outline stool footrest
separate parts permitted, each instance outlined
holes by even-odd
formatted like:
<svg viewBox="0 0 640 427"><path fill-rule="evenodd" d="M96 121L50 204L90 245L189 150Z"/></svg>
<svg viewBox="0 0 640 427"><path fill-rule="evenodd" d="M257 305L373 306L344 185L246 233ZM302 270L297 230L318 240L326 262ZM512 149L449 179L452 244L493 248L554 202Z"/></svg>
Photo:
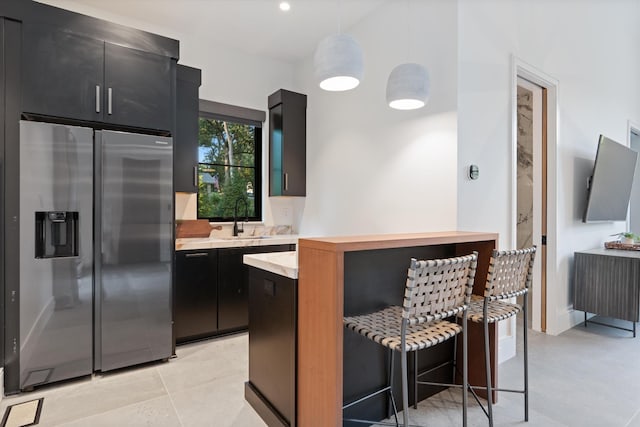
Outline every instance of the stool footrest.
<svg viewBox="0 0 640 427"><path fill-rule="evenodd" d="M358 399L347 404L342 407L343 410L362 402L374 396L385 392L391 390L391 386L387 386L383 388L368 394Z"/></svg>

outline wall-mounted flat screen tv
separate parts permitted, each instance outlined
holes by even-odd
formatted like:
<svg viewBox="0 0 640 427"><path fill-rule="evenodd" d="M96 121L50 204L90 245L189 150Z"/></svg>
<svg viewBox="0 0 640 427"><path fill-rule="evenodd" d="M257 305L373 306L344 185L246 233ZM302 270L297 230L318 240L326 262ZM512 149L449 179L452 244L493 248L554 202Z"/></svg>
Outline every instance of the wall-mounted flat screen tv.
<svg viewBox="0 0 640 427"><path fill-rule="evenodd" d="M604 136L600 135L594 168L590 181L587 204L583 219L584 222L619 221L626 221L630 197L638 156L637 152Z"/></svg>

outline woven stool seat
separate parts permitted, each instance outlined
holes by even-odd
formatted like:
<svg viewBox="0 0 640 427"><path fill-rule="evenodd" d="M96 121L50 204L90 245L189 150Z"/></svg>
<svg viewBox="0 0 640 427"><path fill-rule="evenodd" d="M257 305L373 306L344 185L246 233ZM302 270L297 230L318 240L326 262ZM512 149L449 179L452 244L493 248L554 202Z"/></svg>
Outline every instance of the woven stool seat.
<svg viewBox="0 0 640 427"><path fill-rule="evenodd" d="M380 311L364 315L344 318L344 324L347 328L392 350L401 351L401 341L402 307L392 306ZM407 326L406 343L406 351L415 351L425 349L446 341L462 331L462 327L456 323L440 320L426 324L412 325Z"/></svg>
<svg viewBox="0 0 640 427"><path fill-rule="evenodd" d="M515 315L522 310L522 307L517 304L497 300L488 302L487 311L487 319L488 323L494 323L508 318ZM468 319L473 322L479 323L483 323L483 311L484 299L482 296L472 295L468 311Z"/></svg>

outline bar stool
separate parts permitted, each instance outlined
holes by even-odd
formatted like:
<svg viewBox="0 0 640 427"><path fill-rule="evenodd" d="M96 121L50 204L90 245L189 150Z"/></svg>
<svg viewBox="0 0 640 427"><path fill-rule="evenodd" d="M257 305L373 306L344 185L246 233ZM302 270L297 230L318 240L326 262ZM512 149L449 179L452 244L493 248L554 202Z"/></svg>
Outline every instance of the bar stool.
<svg viewBox="0 0 640 427"><path fill-rule="evenodd" d="M525 421L528 421L528 359L527 336L527 321L528 289L531 283L536 249L536 246L524 249L503 251L494 250L490 262L484 296L472 295L469 309L468 318L471 322L483 323L484 331L484 353L486 372L487 409L483 409L489 420L489 425L493 427L492 392L497 391L520 393L524 394L524 407ZM524 386L523 390L503 389L496 388L491 382L491 372L488 323L494 323L517 315L519 311L523 311L523 332ZM516 304L504 300L523 295L523 306ZM471 386L473 388L486 388Z"/></svg>
<svg viewBox="0 0 640 427"><path fill-rule="evenodd" d="M477 251L470 255L446 259L419 261L411 258L402 307L394 306L369 314L344 318L344 326L389 349L392 357L389 372L389 382L387 386L343 406L343 410L381 393L388 392L392 402L397 427L398 423L398 415L392 391L393 371L393 355L395 351L401 353L403 414L403 425L408 427L408 388L407 353L429 348L453 338L462 332L463 348L463 384L458 386L463 388L463 426L467 426L467 393L468 383L467 360L467 310L471 295L477 263ZM442 319L460 315L462 319L462 325ZM344 418L345 420L373 424L382 424L374 421Z"/></svg>

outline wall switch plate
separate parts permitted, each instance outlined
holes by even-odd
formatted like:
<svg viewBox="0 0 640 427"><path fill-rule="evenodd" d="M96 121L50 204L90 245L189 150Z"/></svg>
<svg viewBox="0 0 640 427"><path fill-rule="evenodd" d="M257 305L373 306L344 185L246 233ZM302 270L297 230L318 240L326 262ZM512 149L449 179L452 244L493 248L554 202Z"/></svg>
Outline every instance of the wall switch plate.
<svg viewBox="0 0 640 427"><path fill-rule="evenodd" d="M468 173L468 177L472 180L477 180L479 177L479 167L476 165L470 165Z"/></svg>

